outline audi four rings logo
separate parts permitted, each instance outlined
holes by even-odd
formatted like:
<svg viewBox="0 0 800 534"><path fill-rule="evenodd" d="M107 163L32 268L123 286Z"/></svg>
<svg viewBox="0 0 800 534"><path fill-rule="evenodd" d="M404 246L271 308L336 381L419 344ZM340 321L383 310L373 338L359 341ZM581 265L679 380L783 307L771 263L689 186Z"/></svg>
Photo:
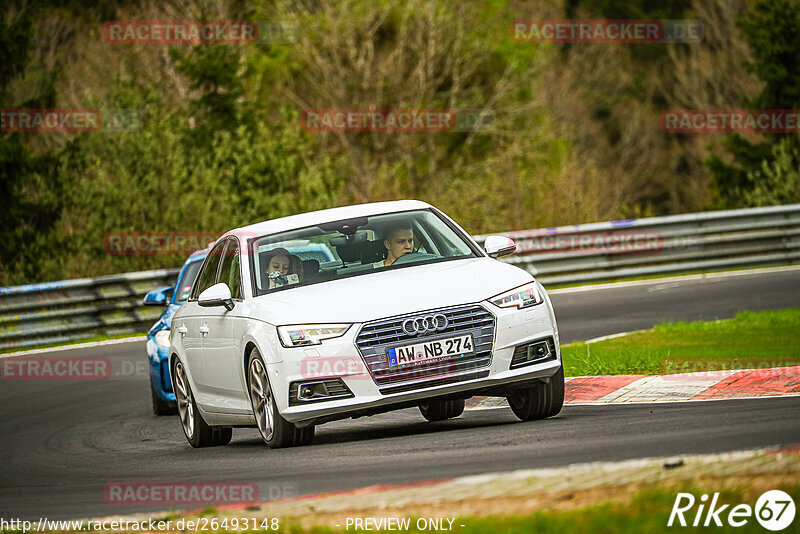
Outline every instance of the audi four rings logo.
<svg viewBox="0 0 800 534"><path fill-rule="evenodd" d="M419 335L427 332L442 331L447 327L449 323L447 317L443 314L437 314L428 316L409 319L405 320L402 324L403 331L410 335Z"/></svg>

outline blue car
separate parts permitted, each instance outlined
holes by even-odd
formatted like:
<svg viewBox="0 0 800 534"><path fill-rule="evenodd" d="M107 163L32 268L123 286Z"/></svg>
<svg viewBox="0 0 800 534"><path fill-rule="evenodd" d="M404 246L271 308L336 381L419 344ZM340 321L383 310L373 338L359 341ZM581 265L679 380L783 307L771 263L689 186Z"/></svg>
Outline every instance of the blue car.
<svg viewBox="0 0 800 534"><path fill-rule="evenodd" d="M150 376L152 403L154 415L169 415L177 413L176 401L172 388L168 365L169 335L173 316L187 298L194 283L199 270L211 247L192 253L184 264L180 272L175 286L156 289L147 293L144 299L144 305L166 306L165 310L148 332L146 346L150 368Z"/></svg>

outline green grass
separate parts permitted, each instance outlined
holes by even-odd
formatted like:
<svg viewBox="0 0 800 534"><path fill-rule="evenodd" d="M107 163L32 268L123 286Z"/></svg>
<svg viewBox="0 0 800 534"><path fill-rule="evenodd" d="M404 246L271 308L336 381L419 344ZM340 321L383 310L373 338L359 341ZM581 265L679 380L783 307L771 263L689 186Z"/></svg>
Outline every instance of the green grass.
<svg viewBox="0 0 800 534"><path fill-rule="evenodd" d="M577 343L561 346L566 376L608 375L613 374L669 374L683 372L800 365L800 308L775 311L741 312L734 319L710 322L679 322L659 324L651 330L622 337L589 344Z"/></svg>
<svg viewBox="0 0 800 534"><path fill-rule="evenodd" d="M748 517L745 525L737 528L727 524L727 515L733 506L743 503L753 508L758 497L739 489L720 490L716 488L683 487L678 491L691 493L697 498L704 494L712 495L717 490L720 494L717 505L730 504L719 516L722 526L696 527L682 527L676 520L670 528L667 524L678 490L650 489L635 494L629 503L604 503L566 511L543 511L520 517L504 517L492 516L455 518L452 531L461 534L512 534L633 534L671 532L758 533L768 532L757 522L754 516ZM287 526L286 532L301 534L329 534L349 532L343 529L324 527L314 527L308 530L295 526ZM800 496L800 486L780 488L791 496L797 503ZM697 512L699 501L695 506L684 514L687 525L691 525ZM432 531L416 529L416 519L411 519L411 529L402 531L416 533ZM706 517L704 513L700 521L701 526ZM791 525L784 532L793 531Z"/></svg>
<svg viewBox="0 0 800 534"><path fill-rule="evenodd" d="M109 335L99 335L68 341L51 343L40 345L20 347L15 347L0 349L0 354L4 354L31 350L35 350L54 347L66 347L71 345L94 342L141 336L145 336L147 332L134 332L132 333L125 333Z"/></svg>
<svg viewBox="0 0 800 534"><path fill-rule="evenodd" d="M667 532L704 532L735 533L766 532L753 517L749 518L747 524L742 527L736 528L726 524L726 515L730 507L720 516L723 527L682 527L675 522L671 528L666 525L677 493L672 491L654 490L637 494L630 504L605 503L581 509L561 512L539 512L528 516L506 518L490 517L456 520L466 526L457 530L462 534L478 534L488 532L498 533L565 534L585 533L598 534L633 534ZM721 492L719 503L747 504L752 507L756 504L741 498L741 493L730 492ZM689 526L697 509L697 504L691 512L684 515ZM800 488L794 487L788 492L796 501ZM700 497L704 491L683 490ZM705 490L713 495L713 490ZM412 528L409 532L419 532Z"/></svg>

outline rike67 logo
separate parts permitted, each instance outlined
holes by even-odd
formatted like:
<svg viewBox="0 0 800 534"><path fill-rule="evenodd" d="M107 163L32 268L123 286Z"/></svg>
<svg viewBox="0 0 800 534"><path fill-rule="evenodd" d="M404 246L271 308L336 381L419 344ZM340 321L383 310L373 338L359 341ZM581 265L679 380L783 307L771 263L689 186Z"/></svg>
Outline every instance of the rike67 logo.
<svg viewBox="0 0 800 534"><path fill-rule="evenodd" d="M770 490L761 495L757 500L754 508L746 504L738 504L732 507L728 504L721 504L719 500L720 494L715 491L709 503L709 494L703 494L698 501L692 493L678 493L666 526L684 526L702 527L717 526L721 527L726 523L733 527L740 527L746 525L754 516L758 523L764 528L771 531L782 531L793 523L796 512L795 504L791 496L780 490Z"/></svg>

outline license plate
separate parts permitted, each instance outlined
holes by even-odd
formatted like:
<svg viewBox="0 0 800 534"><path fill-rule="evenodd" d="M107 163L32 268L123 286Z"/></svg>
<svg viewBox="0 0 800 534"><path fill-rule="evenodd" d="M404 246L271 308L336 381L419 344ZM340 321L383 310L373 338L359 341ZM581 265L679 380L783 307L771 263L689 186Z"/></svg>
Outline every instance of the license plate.
<svg viewBox="0 0 800 534"><path fill-rule="evenodd" d="M421 362L439 359L450 359L455 356L472 353L474 349L473 343L471 335L460 336L393 348L388 349L387 354L390 366L395 366Z"/></svg>

